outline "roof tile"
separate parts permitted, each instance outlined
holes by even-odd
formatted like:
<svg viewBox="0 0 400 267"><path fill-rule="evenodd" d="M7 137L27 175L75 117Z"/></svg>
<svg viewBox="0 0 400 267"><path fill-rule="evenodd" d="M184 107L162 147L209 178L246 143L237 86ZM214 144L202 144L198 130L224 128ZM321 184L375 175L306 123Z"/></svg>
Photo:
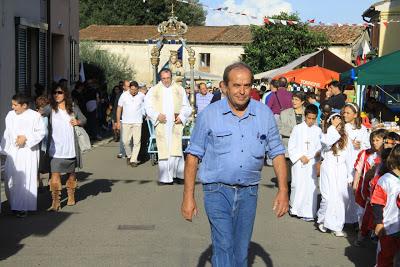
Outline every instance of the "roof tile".
<svg viewBox="0 0 400 267"><path fill-rule="evenodd" d="M80 30L80 40L106 41L137 42L144 42L147 40L154 40L158 38L159 34L156 26L146 25L137 26L115 25L92 25L88 27ZM223 44L243 44L250 43L252 39L250 28L248 25L239 26L238 24L233 26L191 26L185 36L188 43ZM365 29L363 26L312 26L309 28L313 31L326 33L329 39L332 44L350 44L355 42Z"/></svg>
<svg viewBox="0 0 400 267"><path fill-rule="evenodd" d="M326 34L331 44L351 44L355 42L362 34L365 30L365 26L351 25L345 25L339 26L337 25L329 26L323 25L325 26L312 26L309 28L313 31L318 32L322 32Z"/></svg>

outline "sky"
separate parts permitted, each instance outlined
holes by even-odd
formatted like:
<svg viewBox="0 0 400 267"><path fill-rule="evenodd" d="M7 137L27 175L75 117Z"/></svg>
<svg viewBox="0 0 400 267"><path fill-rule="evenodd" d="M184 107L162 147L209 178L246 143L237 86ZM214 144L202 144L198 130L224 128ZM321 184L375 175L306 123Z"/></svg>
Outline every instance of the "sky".
<svg viewBox="0 0 400 267"><path fill-rule="evenodd" d="M230 14L223 12L208 10L206 25L217 25L262 24L262 18L265 16L271 16L279 13L283 11L288 12L298 12L303 22L309 19L315 19L315 23L322 22L326 24L331 23L338 23L342 24L349 23L363 23L361 16L363 12L371 6L371 4L378 2L378 0L290 0L199 0L202 4L207 5L212 8L227 7L234 12L238 12L242 11L247 14L250 14L259 18L258 20L243 16Z"/></svg>

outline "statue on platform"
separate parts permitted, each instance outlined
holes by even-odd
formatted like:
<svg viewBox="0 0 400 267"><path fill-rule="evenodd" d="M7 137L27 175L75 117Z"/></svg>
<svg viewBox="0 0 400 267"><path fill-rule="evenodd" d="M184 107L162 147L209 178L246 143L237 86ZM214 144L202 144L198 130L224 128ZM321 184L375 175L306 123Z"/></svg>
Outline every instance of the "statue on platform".
<svg viewBox="0 0 400 267"><path fill-rule="evenodd" d="M169 67L172 73L172 78L175 82L179 83L183 81L185 71L182 65L182 62L178 59L178 55L177 51L172 51L171 49L170 54Z"/></svg>

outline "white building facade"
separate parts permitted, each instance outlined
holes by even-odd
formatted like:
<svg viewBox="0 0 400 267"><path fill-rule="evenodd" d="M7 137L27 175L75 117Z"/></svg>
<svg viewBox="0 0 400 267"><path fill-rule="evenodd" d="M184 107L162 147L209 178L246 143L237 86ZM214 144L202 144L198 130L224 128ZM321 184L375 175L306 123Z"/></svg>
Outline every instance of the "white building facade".
<svg viewBox="0 0 400 267"><path fill-rule="evenodd" d="M11 99L14 94L21 93L34 97L34 85L38 83L48 89L54 79L63 78L72 82L78 78L79 70L79 0L0 0L0 100L0 132L4 132L4 119L7 113L11 108Z"/></svg>

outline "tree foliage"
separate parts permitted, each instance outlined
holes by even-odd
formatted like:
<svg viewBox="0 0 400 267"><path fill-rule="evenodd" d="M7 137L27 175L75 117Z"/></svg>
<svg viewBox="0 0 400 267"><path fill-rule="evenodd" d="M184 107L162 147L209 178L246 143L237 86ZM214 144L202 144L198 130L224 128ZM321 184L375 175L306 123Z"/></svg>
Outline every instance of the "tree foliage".
<svg viewBox="0 0 400 267"><path fill-rule="evenodd" d="M245 54L243 60L250 65L255 73L263 72L283 66L303 55L317 51L317 49L327 47L329 44L326 34L310 31L308 24L300 23L295 25L268 24L261 26L251 26L251 30L253 38L252 42L246 45L244 50ZM299 21L300 19L297 14L292 14L282 13L271 18L275 19Z"/></svg>
<svg viewBox="0 0 400 267"><path fill-rule="evenodd" d="M134 71L127 63L128 58L123 56L111 53L105 50L102 50L95 44L92 42L84 41L80 43L80 58L84 64L85 76L86 79L94 79L98 80L101 85L107 83L111 87L118 84L119 80L133 80L135 73Z"/></svg>
<svg viewBox="0 0 400 267"><path fill-rule="evenodd" d="M170 0L112 0L80 0L80 27L84 28L92 24L103 25L157 25L163 21L167 20L171 13L171 5L173 1L175 5L174 11L179 20L184 22L188 25L205 25L206 13L200 5L195 5L195 3L199 3L199 0L195 0L191 1L192 4L187 4Z"/></svg>

